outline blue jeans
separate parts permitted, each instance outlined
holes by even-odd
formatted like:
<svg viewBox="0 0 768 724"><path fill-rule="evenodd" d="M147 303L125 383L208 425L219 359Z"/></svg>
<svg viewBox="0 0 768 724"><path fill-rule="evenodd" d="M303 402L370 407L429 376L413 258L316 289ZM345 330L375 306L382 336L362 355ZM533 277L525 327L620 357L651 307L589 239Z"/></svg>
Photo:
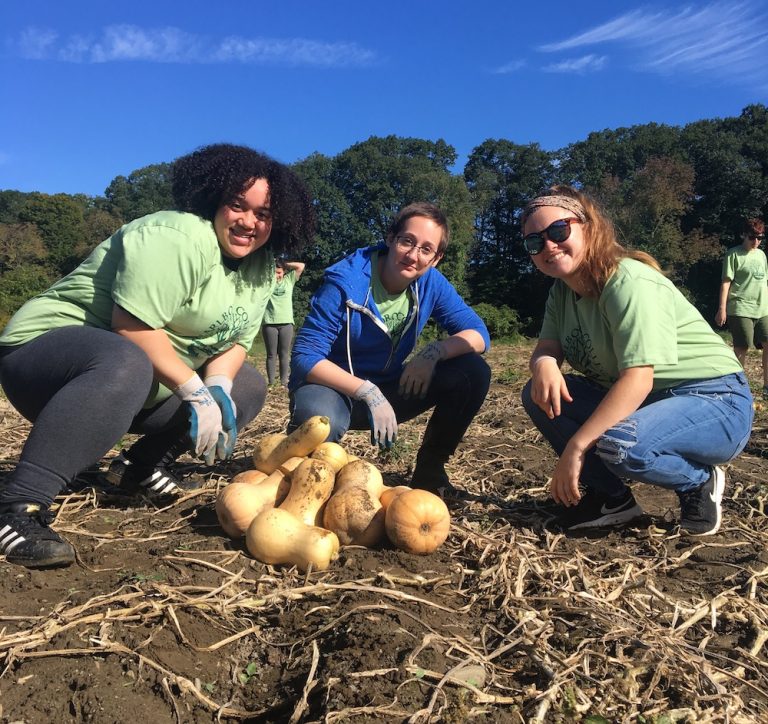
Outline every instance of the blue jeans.
<svg viewBox="0 0 768 724"><path fill-rule="evenodd" d="M609 497L619 497L625 490L625 478L682 492L697 488L709 479L712 466L731 460L743 450L749 438L754 413L752 396L744 373L735 373L716 378L685 383L670 389L651 393L639 409L606 431L586 454L581 479L584 485ZM531 399L531 380L526 385L522 394L523 405L533 422L560 456L569 440L590 416L608 391L581 376L568 374L564 376L574 402L563 401L561 415L551 420Z"/></svg>
<svg viewBox="0 0 768 724"><path fill-rule="evenodd" d="M420 451L444 462L455 450L485 399L490 385L491 370L481 355L470 353L438 363L425 399L412 398L406 399L398 394L399 378L378 385L382 393L393 407L398 423L409 420L430 409L435 408L426 428ZM294 390L290 396L290 409L291 417L288 430L292 430L313 415L324 415L330 417L331 429L328 441L338 441L350 429L361 430L370 429L367 405L323 385L308 383Z"/></svg>

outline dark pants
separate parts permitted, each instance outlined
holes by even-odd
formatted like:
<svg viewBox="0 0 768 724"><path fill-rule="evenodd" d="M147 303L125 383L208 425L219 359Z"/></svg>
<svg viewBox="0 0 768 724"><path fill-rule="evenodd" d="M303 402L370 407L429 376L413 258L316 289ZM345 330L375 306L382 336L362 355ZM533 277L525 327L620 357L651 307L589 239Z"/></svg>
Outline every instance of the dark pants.
<svg viewBox="0 0 768 724"><path fill-rule="evenodd" d="M398 423L409 420L430 409L435 408L425 430L420 453L444 462L453 453L484 401L490 385L491 370L479 354L467 354L438 363L425 399L412 398L406 399L398 394L399 379L377 385L393 407ZM290 399L291 417L288 430L292 430L313 415L325 415L331 419L331 431L328 440L337 441L350 429L361 430L370 429L367 406L323 385L306 384L292 392Z"/></svg>
<svg viewBox="0 0 768 724"><path fill-rule="evenodd" d="M185 407L174 395L150 409L142 409L153 382L152 366L146 354L138 346L112 332L95 328L74 326L52 330L21 346L0 348L0 382L10 402L33 426L23 447L18 465L8 477L0 498L0 504L15 502L37 502L47 505L79 472L98 461L128 432L145 435L132 449L131 459L155 465L174 445L181 453L186 447L187 420ZM263 377L251 366L244 364L234 381L232 397L237 407L237 424L239 430L257 415L264 403L267 388Z"/></svg>

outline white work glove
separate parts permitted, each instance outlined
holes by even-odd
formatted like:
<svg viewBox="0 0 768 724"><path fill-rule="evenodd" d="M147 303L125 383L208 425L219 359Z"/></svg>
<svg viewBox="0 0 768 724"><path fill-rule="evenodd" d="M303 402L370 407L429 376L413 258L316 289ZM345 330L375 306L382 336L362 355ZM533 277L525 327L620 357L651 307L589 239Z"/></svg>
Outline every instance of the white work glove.
<svg viewBox="0 0 768 724"><path fill-rule="evenodd" d="M233 381L225 375L219 374L205 376L204 381L220 410L222 418L222 430L216 448L216 457L222 460L228 459L232 455L237 438L236 406L231 396Z"/></svg>
<svg viewBox="0 0 768 724"><path fill-rule="evenodd" d="M381 447L391 447L396 437L397 431L397 420L393 408L377 386L369 381L365 381L357 389L352 396L356 400L364 401L368 408L368 414L371 431L371 445L377 444Z"/></svg>
<svg viewBox="0 0 768 724"><path fill-rule="evenodd" d="M174 394L189 406L188 416L189 424L188 435L193 453L203 456L207 464L211 464L215 458L219 435L223 434L222 423L222 414L218 405L211 392L196 373L186 382L174 389Z"/></svg>
<svg viewBox="0 0 768 724"><path fill-rule="evenodd" d="M406 399L412 396L422 399L426 397L437 363L443 359L445 355L443 347L439 342L435 341L426 346L410 360L403 370L400 380L398 393Z"/></svg>

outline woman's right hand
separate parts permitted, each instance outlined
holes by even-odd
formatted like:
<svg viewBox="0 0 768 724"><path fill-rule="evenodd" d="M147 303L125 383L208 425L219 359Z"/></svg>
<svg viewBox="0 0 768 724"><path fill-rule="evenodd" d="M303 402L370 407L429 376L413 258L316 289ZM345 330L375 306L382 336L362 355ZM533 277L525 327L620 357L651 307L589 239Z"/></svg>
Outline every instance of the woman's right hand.
<svg viewBox="0 0 768 724"><path fill-rule="evenodd" d="M561 399L571 403L573 399L570 394L564 377L557 361L554 357L543 356L535 360L532 365L532 380L531 395L533 400L550 419L560 415L561 411Z"/></svg>
<svg viewBox="0 0 768 724"><path fill-rule="evenodd" d="M727 317L725 310L718 310L715 316L715 321L717 326L721 327L725 324Z"/></svg>

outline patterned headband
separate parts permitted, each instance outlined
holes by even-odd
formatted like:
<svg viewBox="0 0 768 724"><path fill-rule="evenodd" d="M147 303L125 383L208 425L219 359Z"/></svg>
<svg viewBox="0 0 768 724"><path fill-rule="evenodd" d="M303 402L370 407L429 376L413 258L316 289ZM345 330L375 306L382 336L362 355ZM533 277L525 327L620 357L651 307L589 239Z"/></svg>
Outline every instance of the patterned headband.
<svg viewBox="0 0 768 724"><path fill-rule="evenodd" d="M573 197L563 195L554 194L550 195L542 195L538 196L527 203L523 211L521 218L521 224L524 224L527 218L532 214L535 209L543 207L559 207L571 211L582 223L587 220L586 213L581 203Z"/></svg>

